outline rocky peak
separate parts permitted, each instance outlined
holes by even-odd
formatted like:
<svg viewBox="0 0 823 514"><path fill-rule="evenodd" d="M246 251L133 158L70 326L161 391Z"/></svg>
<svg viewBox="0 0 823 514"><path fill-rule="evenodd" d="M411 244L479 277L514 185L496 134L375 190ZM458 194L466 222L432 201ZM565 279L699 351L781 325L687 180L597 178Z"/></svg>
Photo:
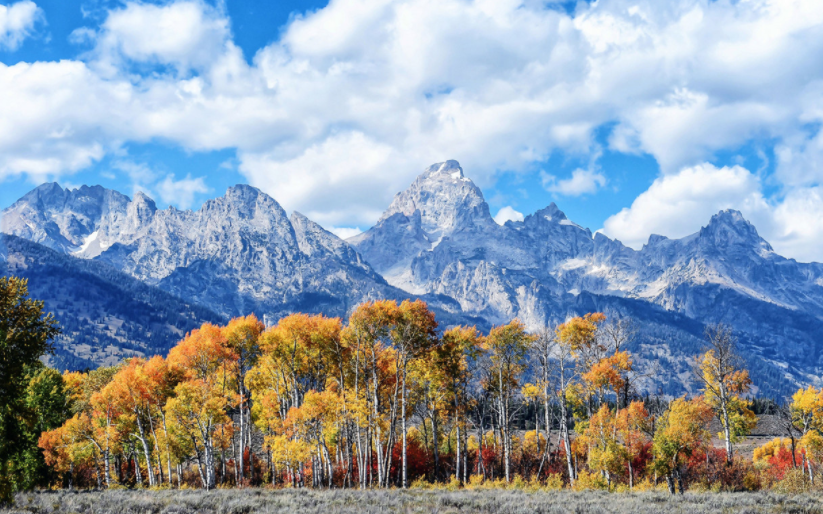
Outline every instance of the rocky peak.
<svg viewBox="0 0 823 514"><path fill-rule="evenodd" d="M340 258L348 260L359 260L356 256L354 249L348 244L299 212L295 211L289 219L294 229L299 247L302 253L310 257L328 254L332 254Z"/></svg>
<svg viewBox="0 0 823 514"><path fill-rule="evenodd" d="M26 194L12 206L22 203L27 203L33 206L40 205L42 209L54 206L61 205L65 202L66 191L57 183L52 182L42 184Z"/></svg>
<svg viewBox="0 0 823 514"><path fill-rule="evenodd" d="M539 237L550 233L558 235L563 234L567 235L559 237L571 237L575 239L581 238L588 240L592 240L592 235L590 230L580 226L568 219L564 212L561 211L553 201L550 205L527 216L521 224L525 228L535 236Z"/></svg>
<svg viewBox="0 0 823 514"><path fill-rule="evenodd" d="M438 176L447 176L454 181L465 179L462 168L457 160L447 160L447 161L430 165L421 175L421 177L428 179Z"/></svg>
<svg viewBox="0 0 823 514"><path fill-rule="evenodd" d="M436 237L473 226L490 226L494 224L487 205L479 188L469 179L464 176L462 169L457 161L450 160L429 166L411 185L408 189L396 195L392 203L379 221L383 221L398 213L411 217L416 211L420 212L423 229L432 236Z"/></svg>
<svg viewBox="0 0 823 514"><path fill-rule="evenodd" d="M769 252L773 251L769 243L762 239L753 225L737 210L727 209L720 212L712 217L708 225L699 231L697 240L703 245L708 245L722 250L734 247L753 248L759 249Z"/></svg>

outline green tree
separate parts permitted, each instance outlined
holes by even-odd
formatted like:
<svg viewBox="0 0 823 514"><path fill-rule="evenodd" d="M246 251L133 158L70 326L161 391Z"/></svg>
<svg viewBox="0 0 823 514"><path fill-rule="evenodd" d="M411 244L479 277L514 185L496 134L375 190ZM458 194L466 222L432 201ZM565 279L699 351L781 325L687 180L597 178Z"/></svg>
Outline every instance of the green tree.
<svg viewBox="0 0 823 514"><path fill-rule="evenodd" d="M47 466L42 451L38 446L39 437L44 432L61 426L69 417L70 405L61 373L38 363L38 365L30 367L27 374L27 386L20 415L23 420L21 438L23 442L19 449L17 464L19 472L16 478L18 489L30 489L36 486L46 486L56 477L54 470Z"/></svg>
<svg viewBox="0 0 823 514"><path fill-rule="evenodd" d="M26 436L28 425L25 397L28 385L27 370L38 365L41 356L52 351L51 341L59 332L56 321L51 314L43 315L43 302L28 298L27 280L23 279L2 277L0 281L0 503L10 503L14 490L26 485L25 460Z"/></svg>

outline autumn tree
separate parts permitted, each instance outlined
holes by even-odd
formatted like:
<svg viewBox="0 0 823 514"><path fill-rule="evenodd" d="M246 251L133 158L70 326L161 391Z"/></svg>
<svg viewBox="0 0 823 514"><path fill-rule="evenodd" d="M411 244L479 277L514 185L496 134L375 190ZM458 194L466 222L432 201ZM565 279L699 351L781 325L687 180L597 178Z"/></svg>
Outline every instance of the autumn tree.
<svg viewBox="0 0 823 514"><path fill-rule="evenodd" d="M615 421L618 435L626 452L629 484L629 488L633 490L635 470L633 468L633 460L639 456L648 443L648 439L653 434L650 414L642 401L633 401L624 408L618 410Z"/></svg>
<svg viewBox="0 0 823 514"><path fill-rule="evenodd" d="M802 445L808 449L819 450L819 434L823 429L823 391L810 386L805 389L800 389L793 395L789 410L793 427L800 431ZM803 453L803 465L804 469L808 466L810 480L813 480L812 465L806 461L810 451ZM793 464L796 465L796 447L794 438L792 438L791 450Z"/></svg>
<svg viewBox="0 0 823 514"><path fill-rule="evenodd" d="M443 333L440 343L435 351L431 352L431 368L442 370L449 392L456 431L455 477L461 481L461 464L462 466L462 481L466 481L468 477L468 451L467 446L468 430L467 417L470 400L470 388L476 372L478 359L482 358L484 339L476 327L457 326L450 329Z"/></svg>
<svg viewBox="0 0 823 514"><path fill-rule="evenodd" d="M215 458L215 436L222 427L233 425L226 411L239 403L239 398L231 384L232 367L237 360L235 352L227 345L224 331L219 327L207 323L199 329L193 331L169 352L169 364L178 367L185 373L185 379L174 388L174 397L167 402L165 409L173 429L191 442L198 464L198 469L204 488L209 489L215 487L216 479L214 472Z"/></svg>
<svg viewBox="0 0 823 514"><path fill-rule="evenodd" d="M654 464L655 470L666 478L670 493L675 494L675 485L679 486L680 492L684 492L683 474L685 466L690 456L699 449L708 447L711 437L707 428L714 415L712 407L701 398L689 400L679 398L672 401L669 407L657 421L653 442Z"/></svg>
<svg viewBox="0 0 823 514"><path fill-rule="evenodd" d="M284 318L260 335L261 354L255 366L249 371L248 382L255 405L254 415L255 423L263 432L275 462L285 465L290 471L293 464L292 456L304 454L298 451L293 439L302 433L290 428L291 437L285 437L286 422L293 409L301 409L307 397L312 392L324 392L330 380L341 377L334 387L341 392L345 387L346 363L337 358L348 354L340 348L341 323L339 319L301 314L294 314Z"/></svg>
<svg viewBox="0 0 823 514"><path fill-rule="evenodd" d="M569 479L573 484L576 477L575 468L573 462L572 445L568 428L571 411L568 400L570 390L574 389L576 382L583 374L587 373L602 352L598 345L597 338L599 325L605 321L605 316L601 313L589 313L582 317L575 317L556 327L554 337L550 340L547 333L543 335L546 339L544 344L553 349L556 361L559 386L558 392L560 407L560 422L565 449ZM586 399L586 408L590 410L590 402ZM552 347L551 342L556 344Z"/></svg>
<svg viewBox="0 0 823 514"><path fill-rule="evenodd" d="M492 328L485 340L484 348L491 363L488 380L488 385L492 388L497 399L497 407L499 422L502 434L502 443L504 455L504 467L505 477L507 482L511 480L512 441L511 436L512 399L519 390L519 384L521 376L526 369L526 356L533 337L526 332L525 327L519 320L514 320L508 324Z"/></svg>
<svg viewBox="0 0 823 514"><path fill-rule="evenodd" d="M741 397L750 390L751 381L747 370L743 369L743 362L737 353L736 340L729 327L722 325L714 325L706 329L707 350L698 359L694 374L701 383L706 402L713 408L723 428L723 437L726 447L726 460L729 465L733 460L733 444L746 435L756 424L756 418L753 412L748 408L749 402Z"/></svg>
<svg viewBox="0 0 823 514"><path fill-rule="evenodd" d="M443 334L441 342L433 349L414 362L410 369L410 377L415 386L415 390L420 416L422 420L421 428L426 446L429 439L427 431L430 427L434 465L432 472L435 480L440 480L440 453L439 446L443 415L449 415L456 431L455 442L455 478L460 479L461 465L465 475L465 438L466 434L465 421L465 405L468 400L467 388L472 369L470 364L480 353L479 345L482 337L474 327L454 327Z"/></svg>
<svg viewBox="0 0 823 514"><path fill-rule="evenodd" d="M232 351L235 358L232 368L236 390L239 400L238 410L239 426L239 450L237 454L239 479L244 479L244 448L251 445L251 423L249 407L250 392L247 386L246 379L248 372L256 363L261 353L259 338L265 327L263 323L257 319L255 315L233 318L223 330L226 346Z"/></svg>
<svg viewBox="0 0 823 514"><path fill-rule="evenodd" d="M430 311L425 303L419 300L412 302L407 300L400 304L390 335L393 347L397 350L398 364L397 368L400 374L401 392L402 465L401 486L406 489L408 481L407 458L407 392L406 379L408 364L431 351L438 343L437 332L437 324L434 313Z"/></svg>
<svg viewBox="0 0 823 514"><path fill-rule="evenodd" d="M617 425L614 412L604 403L588 420L579 424L576 429L580 434L578 442L587 446L588 462L590 469L601 472L605 475L610 490L612 475L620 472L628 458L627 453L618 438Z"/></svg>

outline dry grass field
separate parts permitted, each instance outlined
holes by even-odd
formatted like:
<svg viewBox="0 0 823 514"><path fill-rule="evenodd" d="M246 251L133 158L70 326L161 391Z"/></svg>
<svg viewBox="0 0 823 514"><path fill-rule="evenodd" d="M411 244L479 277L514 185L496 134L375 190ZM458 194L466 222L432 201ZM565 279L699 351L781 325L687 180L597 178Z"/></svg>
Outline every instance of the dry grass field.
<svg viewBox="0 0 823 514"><path fill-rule="evenodd" d="M671 496L665 493L612 494L601 492L529 492L518 490L462 490L458 491L408 490L353 491L349 490L273 490L253 489L202 491L145 490L139 491L120 490L101 492L38 492L18 495L14 509L0 511L7 514L16 513L171 514L213 513L218 514L281 513L314 514L365 513L503 513L507 514L562 513L623 513L627 514L664 513L700 514L717 513L823 513L823 497L816 495L787 496L769 493L708 493Z"/></svg>

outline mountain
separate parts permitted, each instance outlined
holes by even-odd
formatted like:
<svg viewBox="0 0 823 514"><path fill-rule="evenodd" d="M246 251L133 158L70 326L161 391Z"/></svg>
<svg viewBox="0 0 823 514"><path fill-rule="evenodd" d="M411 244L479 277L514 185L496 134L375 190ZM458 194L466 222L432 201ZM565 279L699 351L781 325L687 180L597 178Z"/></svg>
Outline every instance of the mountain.
<svg viewBox="0 0 823 514"><path fill-rule="evenodd" d="M115 270L104 263L72 257L33 242L14 236L0 235L0 276L13 275L29 279L29 296L44 301L46 311L54 313L62 331L55 341L55 354L49 358L51 364L60 369L81 369L114 364L127 357L164 354L187 333L205 322L223 323L225 318L201 306L190 304L168 293Z"/></svg>
<svg viewBox="0 0 823 514"><path fill-rule="evenodd" d="M149 287L159 289L192 306L197 304L223 318L253 312L270 323L290 312L305 311L345 317L356 304L369 299L425 298L445 326L465 322L485 329L518 316L532 329L564 321L567 317L595 311L637 319L640 330L631 348L647 373L647 388L673 394L690 389L689 359L701 350L705 323L724 322L735 327L759 391L776 395L794 383L818 380L823 362L823 266L782 258L737 211L722 211L697 233L678 240L653 235L640 251L575 224L554 203L517 222L495 223L482 193L454 160L429 166L405 191L399 192L373 228L345 242L297 212L289 216L275 200L249 185L229 188L224 196L207 201L199 210L158 209L152 200L139 192L132 198L98 186L66 189L51 183L36 188L2 213L1 230L38 243L64 255L119 271Z"/></svg>
<svg viewBox="0 0 823 514"><path fill-rule="evenodd" d="M344 316L358 303L371 299L388 298L402 300L411 295L390 285L364 261L354 248L296 211L290 218L276 201L253 187L242 185L229 188L224 196L205 202L199 210L158 209L153 201L140 192L133 199L100 186L65 189L56 184L43 184L3 211L0 221L3 232L31 240L67 255L106 264L138 280L213 311L225 318L253 313L271 322L293 311L321 312L329 315ZM443 318L464 320L454 301L433 296L426 298Z"/></svg>
<svg viewBox="0 0 823 514"><path fill-rule="evenodd" d="M348 240L389 283L413 294L446 294L458 302L463 312L498 324L517 316L533 329L564 320L567 315L584 313L589 307L631 314L638 319L656 319L668 334L666 353L677 346L681 349L669 356L670 366L700 350L703 323L726 322L737 330L751 364L765 383L767 377L785 376L794 381L817 379L823 360L823 265L804 264L779 256L738 211L722 211L697 233L677 241L656 235L638 252L600 233L595 234L569 220L553 203L520 221L508 221L502 226L494 222L480 190L469 180L455 160L428 167L407 190L397 194L387 210L373 228ZM646 334L640 334L636 347L651 361L661 359L660 347Z"/></svg>

